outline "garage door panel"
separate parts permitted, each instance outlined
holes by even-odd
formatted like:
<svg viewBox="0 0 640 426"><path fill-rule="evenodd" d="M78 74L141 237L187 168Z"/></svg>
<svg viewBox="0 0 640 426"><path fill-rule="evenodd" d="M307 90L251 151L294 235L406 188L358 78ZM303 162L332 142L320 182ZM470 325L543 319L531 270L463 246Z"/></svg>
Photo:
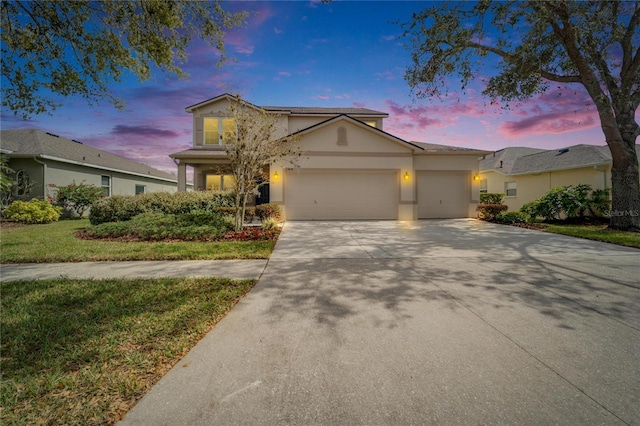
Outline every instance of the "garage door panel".
<svg viewBox="0 0 640 426"><path fill-rule="evenodd" d="M287 220L331 220L354 219L397 219L399 196L399 184L396 172L354 171L312 171L298 170L287 173L285 185L285 200Z"/></svg>
<svg viewBox="0 0 640 426"><path fill-rule="evenodd" d="M438 171L428 172L420 172L418 175L417 189L418 197L418 219L439 218L462 218L468 216L468 211L470 192L469 179L468 172Z"/></svg>

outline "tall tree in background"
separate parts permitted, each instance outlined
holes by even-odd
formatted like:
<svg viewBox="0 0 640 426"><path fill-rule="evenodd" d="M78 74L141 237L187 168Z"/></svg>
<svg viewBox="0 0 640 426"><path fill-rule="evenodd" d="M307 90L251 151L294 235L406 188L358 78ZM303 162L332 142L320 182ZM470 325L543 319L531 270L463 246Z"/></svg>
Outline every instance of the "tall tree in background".
<svg viewBox="0 0 640 426"><path fill-rule="evenodd" d="M418 97L441 96L448 75L457 75L464 87L476 76L484 58L492 54L499 59L497 75L490 78L483 94L500 101L523 100L545 91L551 82L583 85L597 109L603 133L612 155L612 203L611 228L640 231L640 190L638 164L635 145L640 129L635 116L640 100L640 0L630 1L567 1L445 2L414 14L412 21L403 25L411 46L413 64L407 71L405 78Z"/></svg>
<svg viewBox="0 0 640 426"><path fill-rule="evenodd" d="M59 105L56 100L61 96L81 95L92 105L105 98L118 107L122 107L122 101L109 92L108 83L120 81L126 73L131 73L141 80L149 79L153 66L181 77L186 75L181 68L187 57L186 49L190 41L199 36L218 49L224 60L224 31L243 24L246 13L233 13L223 10L219 1L163 0L91 1L1 0L1 35L2 107L24 118L53 110Z"/></svg>
<svg viewBox="0 0 640 426"><path fill-rule="evenodd" d="M298 136L287 134L288 129L279 115L269 113L263 109L242 100L239 95L230 107L230 115L235 120L236 132L225 132L223 136L228 158L231 164L232 173L236 181L235 216L235 230L241 230L244 224L244 216L248 199L252 195L258 195L258 190L261 185L268 181L268 166L277 163L287 162L294 165L296 160L300 155L296 142L300 140Z"/></svg>

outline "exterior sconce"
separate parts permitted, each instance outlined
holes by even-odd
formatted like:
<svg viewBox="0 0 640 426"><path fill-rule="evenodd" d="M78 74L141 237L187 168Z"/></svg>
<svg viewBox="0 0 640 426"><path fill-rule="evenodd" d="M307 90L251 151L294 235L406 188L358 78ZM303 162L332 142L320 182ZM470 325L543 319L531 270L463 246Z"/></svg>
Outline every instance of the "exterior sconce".
<svg viewBox="0 0 640 426"><path fill-rule="evenodd" d="M276 171L273 176L274 181L277 181L279 178L278 172Z"/></svg>
<svg viewBox="0 0 640 426"><path fill-rule="evenodd" d="M409 180L409 173L407 172L405 172L404 176L404 180L407 181Z"/></svg>
<svg viewBox="0 0 640 426"><path fill-rule="evenodd" d="M473 177L474 182L475 181L479 181L480 179L480 178L479 174L475 174Z"/></svg>

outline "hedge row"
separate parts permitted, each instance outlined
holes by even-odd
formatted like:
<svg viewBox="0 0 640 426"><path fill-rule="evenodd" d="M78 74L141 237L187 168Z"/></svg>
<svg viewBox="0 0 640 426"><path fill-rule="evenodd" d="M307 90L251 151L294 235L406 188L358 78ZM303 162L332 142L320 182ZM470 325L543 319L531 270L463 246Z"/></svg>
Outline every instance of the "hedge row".
<svg viewBox="0 0 640 426"><path fill-rule="evenodd" d="M163 213L173 215L178 215L196 212L214 213L222 216L235 214L234 201L234 194L229 192L195 191L196 192L152 193L125 196L119 195L101 199L93 203L89 216L91 224L96 225L104 223L127 221L143 213ZM261 221L271 217L279 221L283 220L280 206L275 204L265 204L254 207L246 207L244 221L249 223L257 216Z"/></svg>
<svg viewBox="0 0 640 426"><path fill-rule="evenodd" d="M223 207L232 207L234 203L234 194L229 192L199 191L192 192L180 192L172 193L162 192L133 195L116 195L98 200L93 203L89 216L91 224L95 225L108 222L116 222L129 220L138 215L144 213L153 212L171 214L183 214L195 211L213 212L217 209Z"/></svg>

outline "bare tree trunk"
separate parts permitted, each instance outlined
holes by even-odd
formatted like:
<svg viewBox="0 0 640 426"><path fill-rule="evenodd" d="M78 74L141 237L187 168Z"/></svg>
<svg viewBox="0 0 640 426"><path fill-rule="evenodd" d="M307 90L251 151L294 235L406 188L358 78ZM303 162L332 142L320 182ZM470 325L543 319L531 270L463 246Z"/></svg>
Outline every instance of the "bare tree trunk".
<svg viewBox="0 0 640 426"><path fill-rule="evenodd" d="M640 232L640 190L638 161L635 144L635 138L629 141L609 142L612 158L612 207L610 213L610 228L614 229Z"/></svg>

